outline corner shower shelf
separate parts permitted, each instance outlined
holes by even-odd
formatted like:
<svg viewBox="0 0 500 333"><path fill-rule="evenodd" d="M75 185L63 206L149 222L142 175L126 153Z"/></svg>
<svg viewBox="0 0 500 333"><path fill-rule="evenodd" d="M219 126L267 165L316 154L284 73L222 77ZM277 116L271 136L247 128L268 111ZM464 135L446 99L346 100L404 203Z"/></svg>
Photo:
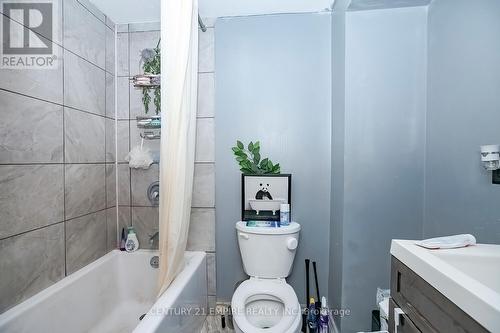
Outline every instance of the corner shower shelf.
<svg viewBox="0 0 500 333"><path fill-rule="evenodd" d="M156 140L161 139L161 133L160 131L156 132L152 131L145 131L142 133L140 133L140 137L147 140Z"/></svg>
<svg viewBox="0 0 500 333"><path fill-rule="evenodd" d="M148 140L156 140L161 138L161 115L156 115L154 116L137 116L136 119L137 123L137 127L144 130L140 135L141 138Z"/></svg>
<svg viewBox="0 0 500 333"><path fill-rule="evenodd" d="M136 117L137 125L138 128L151 129L160 129L161 127L161 116L157 115L155 116L138 116Z"/></svg>
<svg viewBox="0 0 500 333"><path fill-rule="evenodd" d="M141 74L133 76L133 77L129 79L133 82L133 86L139 88L152 88L159 87L161 82L161 75L159 74L154 74L144 73L146 74Z"/></svg>

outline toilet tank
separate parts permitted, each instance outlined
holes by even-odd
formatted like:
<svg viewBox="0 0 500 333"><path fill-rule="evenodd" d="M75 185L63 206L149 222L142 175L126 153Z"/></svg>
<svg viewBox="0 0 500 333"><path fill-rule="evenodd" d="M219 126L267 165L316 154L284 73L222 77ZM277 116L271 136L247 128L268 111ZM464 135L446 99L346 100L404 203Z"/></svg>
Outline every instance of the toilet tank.
<svg viewBox="0 0 500 333"><path fill-rule="evenodd" d="M290 274L292 267L298 244L299 234L301 228L299 224L295 222L290 223L290 225L276 228L270 227L247 227L245 221L241 221L236 224L237 237L244 270L246 274L252 277L267 278L285 278Z"/></svg>

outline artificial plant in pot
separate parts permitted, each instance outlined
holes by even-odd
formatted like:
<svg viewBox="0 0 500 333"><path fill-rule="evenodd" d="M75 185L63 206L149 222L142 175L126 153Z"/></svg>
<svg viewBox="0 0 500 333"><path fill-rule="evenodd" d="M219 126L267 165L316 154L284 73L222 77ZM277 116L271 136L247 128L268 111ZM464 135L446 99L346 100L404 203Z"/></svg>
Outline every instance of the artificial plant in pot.
<svg viewBox="0 0 500 333"><path fill-rule="evenodd" d="M260 141L250 142L246 147L239 139L236 143L236 146L232 147L233 153L242 173L249 174L280 174L280 164L278 163L275 164L268 158L261 159L260 150Z"/></svg>

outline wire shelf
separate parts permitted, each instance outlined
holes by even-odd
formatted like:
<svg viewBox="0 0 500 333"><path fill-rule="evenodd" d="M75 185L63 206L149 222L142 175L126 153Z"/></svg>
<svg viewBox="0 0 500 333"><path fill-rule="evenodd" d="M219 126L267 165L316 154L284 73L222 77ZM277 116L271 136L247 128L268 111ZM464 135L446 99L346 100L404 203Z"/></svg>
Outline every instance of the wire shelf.
<svg viewBox="0 0 500 333"><path fill-rule="evenodd" d="M161 133L160 131L156 132L152 131L145 131L142 133L140 133L140 137L146 140L156 140L161 139Z"/></svg>
<svg viewBox="0 0 500 333"><path fill-rule="evenodd" d="M161 75L159 74L154 74L144 73L146 74L141 74L133 76L133 77L129 79L132 81L134 87L141 88L152 88L159 87L161 83Z"/></svg>
<svg viewBox="0 0 500 333"><path fill-rule="evenodd" d="M137 116L136 119L138 128L151 129L160 129L161 127L161 116Z"/></svg>

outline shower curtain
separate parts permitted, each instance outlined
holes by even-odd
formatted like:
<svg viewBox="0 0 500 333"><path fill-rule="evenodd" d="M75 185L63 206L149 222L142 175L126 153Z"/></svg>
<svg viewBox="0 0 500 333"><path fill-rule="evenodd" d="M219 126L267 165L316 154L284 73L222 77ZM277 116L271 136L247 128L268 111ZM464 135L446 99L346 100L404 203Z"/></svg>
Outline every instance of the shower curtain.
<svg viewBox="0 0 500 333"><path fill-rule="evenodd" d="M184 266L183 260L187 242L191 207L194 168L197 100L198 35L197 19L198 11L197 0L162 0L161 15L161 86L161 115L162 113L160 160L160 196L159 219L159 246L160 256L158 290L160 295L165 291Z"/></svg>

